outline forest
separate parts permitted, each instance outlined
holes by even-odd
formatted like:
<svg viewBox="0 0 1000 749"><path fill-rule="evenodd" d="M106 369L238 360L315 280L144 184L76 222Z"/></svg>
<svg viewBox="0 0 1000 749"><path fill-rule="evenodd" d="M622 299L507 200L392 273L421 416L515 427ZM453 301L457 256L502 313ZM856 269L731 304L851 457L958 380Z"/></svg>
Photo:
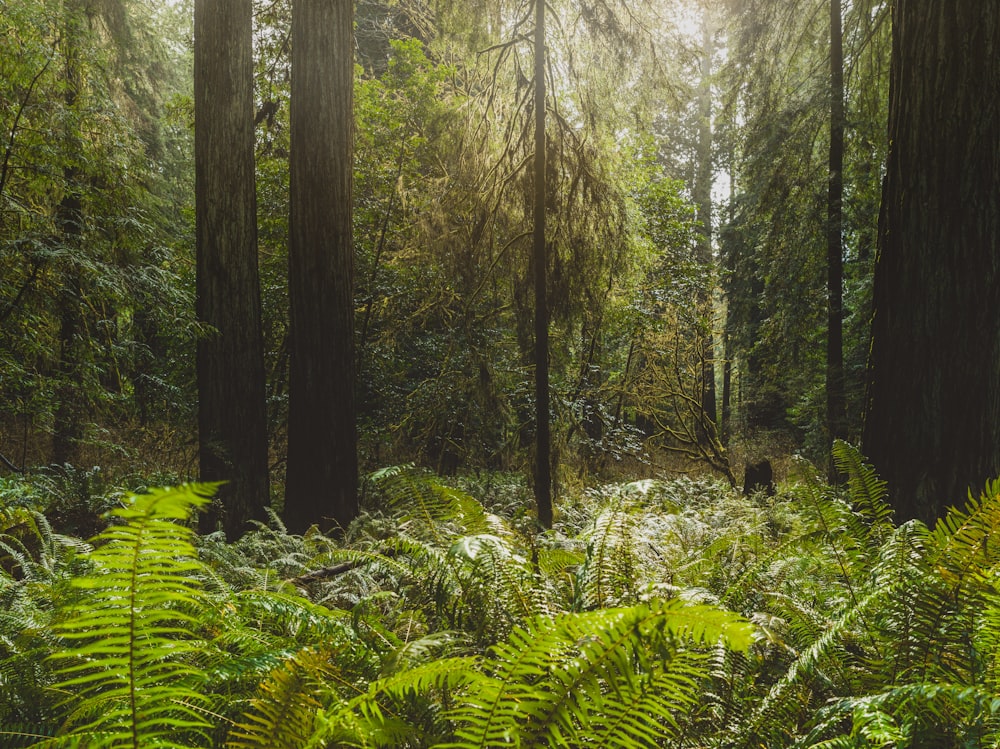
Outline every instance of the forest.
<svg viewBox="0 0 1000 749"><path fill-rule="evenodd" d="M541 747L844 748L1000 746L1000 108L1000 6L980 0L0 0L0 747L267 749Z"/></svg>

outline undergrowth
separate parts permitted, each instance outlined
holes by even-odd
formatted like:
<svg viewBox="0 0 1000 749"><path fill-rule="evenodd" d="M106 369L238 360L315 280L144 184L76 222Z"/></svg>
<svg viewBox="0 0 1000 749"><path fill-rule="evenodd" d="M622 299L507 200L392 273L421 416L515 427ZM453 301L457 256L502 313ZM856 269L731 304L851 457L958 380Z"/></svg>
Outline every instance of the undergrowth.
<svg viewBox="0 0 1000 749"><path fill-rule="evenodd" d="M95 508L114 507L87 541L68 532L87 515L83 484L72 501L53 502L51 486L12 482L0 486L0 740L4 747L497 747L984 747L1000 745L998 665L1000 638L1000 481L929 529L918 522L895 525L883 485L852 448L839 444L835 456L850 480L845 488L829 488L806 463L779 495L743 498L721 484L680 479L602 486L563 503L555 530L539 535L504 481L468 482L469 492L410 468L388 468L368 478L365 512L340 541L316 532L290 537L276 518L232 545L217 536L196 537L191 519L212 488L190 485L132 495L107 493L94 499Z"/></svg>

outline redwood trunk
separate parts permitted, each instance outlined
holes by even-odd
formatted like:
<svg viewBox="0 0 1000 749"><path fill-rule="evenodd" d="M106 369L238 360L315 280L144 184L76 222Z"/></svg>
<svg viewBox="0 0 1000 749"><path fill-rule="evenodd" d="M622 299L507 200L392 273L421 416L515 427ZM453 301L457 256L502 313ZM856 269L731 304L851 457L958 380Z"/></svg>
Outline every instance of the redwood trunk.
<svg viewBox="0 0 1000 749"><path fill-rule="evenodd" d="M202 517L201 530L214 530L221 510L223 526L230 540L241 535L251 519L265 520L269 496L263 349L257 252L252 75L251 0L198 0L195 5L195 114L197 305L198 319L211 329L198 343L197 372L199 398L199 451L201 480L225 482L214 510Z"/></svg>
<svg viewBox="0 0 1000 749"><path fill-rule="evenodd" d="M928 522L942 516L949 504L962 504L970 488L977 494L986 480L1000 474L1000 238L1000 5L980 0L897 0L894 9L893 50L888 155L874 292L875 307L864 440L864 449L888 484L899 519L920 518Z"/></svg>
<svg viewBox="0 0 1000 749"><path fill-rule="evenodd" d="M291 324L287 477L284 521L291 532L301 533L314 523L325 529L345 528L358 513L358 477L356 421L352 211L353 138L353 2L349 0L296 0L293 5L292 49L289 288Z"/></svg>
<svg viewBox="0 0 1000 749"><path fill-rule="evenodd" d="M53 418L52 462L57 465L72 464L78 462L84 429L82 412L86 402L82 338L85 334L84 303L82 296L82 271L75 262L70 262L64 272L58 303L60 327L59 340L58 378L55 393L57 403ZM66 19L62 44L65 61L65 90L63 96L68 115L65 135L67 151L73 153L82 149L76 111L82 83L80 52L81 41L79 23L83 10L75 1L66 4ZM63 171L65 193L56 210L57 241L73 255L81 254L84 229L83 203L80 192L80 169L70 164Z"/></svg>

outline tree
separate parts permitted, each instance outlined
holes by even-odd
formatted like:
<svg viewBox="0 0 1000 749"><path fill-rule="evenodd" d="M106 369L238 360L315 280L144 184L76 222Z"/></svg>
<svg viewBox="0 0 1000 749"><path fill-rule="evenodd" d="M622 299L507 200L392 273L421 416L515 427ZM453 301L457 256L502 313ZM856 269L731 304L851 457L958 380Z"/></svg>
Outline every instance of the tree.
<svg viewBox="0 0 1000 749"><path fill-rule="evenodd" d="M211 329L198 342L197 366L199 401L199 455L202 480L228 482L220 492L223 526L229 538L238 537L250 519L264 519L269 493L263 352L257 256L252 73L252 0L197 0L194 19L197 300L198 319ZM220 510L203 515L202 531L214 530Z"/></svg>
<svg viewBox="0 0 1000 749"><path fill-rule="evenodd" d="M536 0L535 12L534 65L535 88L534 93L535 127L533 233L532 267L534 276L535 384L536 457L534 490L539 524L544 528L551 528L553 519L551 488L551 456L549 410L549 369L547 277L546 224L545 216L546 206L545 70L545 0Z"/></svg>
<svg viewBox="0 0 1000 749"><path fill-rule="evenodd" d="M82 275L79 265L73 263L65 270L58 301L59 319L59 352L57 398L53 427L52 462L59 465L76 462L84 429L82 409L84 357L81 344L85 325ZM63 196L56 210L56 228L62 242L72 255L79 253L84 229L83 203L80 184L83 178L75 157L83 150L78 129L79 117L78 108L82 84L81 56L83 17L82 9L74 2L67 2L65 10L63 45L64 74L67 132L63 133L68 155L63 171Z"/></svg>
<svg viewBox="0 0 1000 749"><path fill-rule="evenodd" d="M813 460L828 461L831 434L860 435L864 391L863 376L869 341L872 227L878 210L879 171L883 162L888 51L888 4L862 0L834 5L833 0L745 0L730 34L728 115L719 140L729 137L734 157L734 191L729 221L720 234L721 253L726 265L727 337L735 362L740 406L735 415L737 426L752 434L755 429L777 430L800 443ZM850 123L842 121L843 111L851 111ZM836 44L842 40L842 58Z"/></svg>
<svg viewBox="0 0 1000 749"><path fill-rule="evenodd" d="M831 449L835 440L847 440L847 417L845 393L843 339L843 251L842 247L844 178L843 174L845 122L842 17L840 0L830 0L830 113L829 178L827 221L827 297L828 301L826 376L827 433ZM831 480L839 479L831 452L829 460L829 475Z"/></svg>
<svg viewBox="0 0 1000 749"><path fill-rule="evenodd" d="M312 524L345 528L358 513L358 477L356 416L352 216L353 144L353 0L295 1L292 20L289 258L290 360L287 475L284 518L290 532L303 532Z"/></svg>
<svg viewBox="0 0 1000 749"><path fill-rule="evenodd" d="M705 7L700 10L702 28L700 76L697 94L698 117L697 126L696 167L692 193L700 224L697 252L697 260L707 268L714 267L713 236L713 170L712 89L713 57L715 53L715 28L711 9ZM714 423L718 420L715 375L714 336L713 330L714 316L711 286L706 286L705 293L698 303L705 318L705 332L702 392L702 407L710 422ZM706 434L705 439L710 440L710 436Z"/></svg>
<svg viewBox="0 0 1000 749"><path fill-rule="evenodd" d="M899 0L894 8L888 156L874 285L874 312L863 448L888 483L899 519L918 518L930 522L942 516L948 504L962 501L970 487L976 494L986 479L1000 475L1000 325L995 314L1000 297L1000 80L1000 7L976 0Z"/></svg>

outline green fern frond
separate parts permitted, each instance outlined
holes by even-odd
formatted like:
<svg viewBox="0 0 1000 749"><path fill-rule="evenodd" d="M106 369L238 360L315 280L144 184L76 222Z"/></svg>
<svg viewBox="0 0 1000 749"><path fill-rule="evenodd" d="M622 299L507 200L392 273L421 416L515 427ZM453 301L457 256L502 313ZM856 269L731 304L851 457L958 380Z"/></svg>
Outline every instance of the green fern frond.
<svg viewBox="0 0 1000 749"><path fill-rule="evenodd" d="M241 621L252 622L258 631L272 632L293 641L326 641L342 635L351 616L346 612L331 609L296 595L273 591L250 590L237 593L234 598Z"/></svg>
<svg viewBox="0 0 1000 749"><path fill-rule="evenodd" d="M424 635L401 644L384 662L381 673L385 676L400 673L407 672L423 664L427 664L442 657L445 653L453 651L456 647L467 648L469 639L458 633L446 631L440 631Z"/></svg>
<svg viewBox="0 0 1000 749"><path fill-rule="evenodd" d="M535 598L530 594L535 582L529 561L505 539L491 534L483 534L474 536L463 536L452 545L448 555L456 562L464 565L463 584L463 597L468 604L484 607L486 616L479 617L482 624L490 624L490 628L494 633L505 632L510 624L523 620L537 613Z"/></svg>
<svg viewBox="0 0 1000 749"><path fill-rule="evenodd" d="M858 624L862 623L889 600L896 591L886 587L876 586L855 605L850 606L836 619L827 623L815 638L799 652L780 680L773 684L740 731L745 736L761 737L765 742L778 740L779 736L794 734L807 723L828 697L852 693L854 687L850 667L851 658L846 657L845 646L849 643L858 648ZM863 638L868 637L866 623L861 630ZM861 639L862 644L867 645L868 641Z"/></svg>
<svg viewBox="0 0 1000 749"><path fill-rule="evenodd" d="M682 647L681 642L714 643L721 640L736 648L748 648L753 628L744 620L719 608L658 601L631 607L536 619L530 629L516 628L507 641L492 648L493 661L488 670L469 683L462 695L462 704L450 714L458 722L457 741L444 746L458 748L505 746L573 746L589 742L590 731L612 738L616 747L649 747L650 739L670 736L677 716L697 701L699 680L707 674L707 661L703 652ZM645 718L630 714L637 704L650 711Z"/></svg>
<svg viewBox="0 0 1000 749"><path fill-rule="evenodd" d="M67 555L75 551L89 551L89 546L81 540L54 533L48 520L42 513L19 506L0 507L0 575L6 574L14 578L37 582L51 579Z"/></svg>
<svg viewBox="0 0 1000 749"><path fill-rule="evenodd" d="M210 639L195 660L205 675L207 685L227 694L243 694L257 687L263 677L286 660L291 654L312 643L323 643L328 649L350 640L351 616L349 612L332 610L294 595L266 590L246 590L212 599L212 605L204 608L200 620L201 627Z"/></svg>
<svg viewBox="0 0 1000 749"><path fill-rule="evenodd" d="M251 700L251 707L230 737L226 745L229 749L299 749L308 743L315 731L317 713L323 705L320 695L329 690L324 684L334 673L328 652L306 648L296 653L272 672L260 687L259 695Z"/></svg>
<svg viewBox="0 0 1000 749"><path fill-rule="evenodd" d="M577 568L586 561L586 555L584 551L568 548L560 548L541 548L537 550L537 558L536 563L539 571L543 576L551 577L566 573Z"/></svg>
<svg viewBox="0 0 1000 749"><path fill-rule="evenodd" d="M841 440L836 440L833 445L832 452L836 469L848 477L848 490L853 508L869 520L876 543L893 525L893 511L888 502L887 482L879 478L872 466L864 462L860 452L853 446Z"/></svg>
<svg viewBox="0 0 1000 749"><path fill-rule="evenodd" d="M852 716L853 727L852 735L859 735L878 746L995 746L1000 737L1000 698L994 690L977 686L943 683L923 683L895 686L874 694L844 700L838 707Z"/></svg>
<svg viewBox="0 0 1000 749"><path fill-rule="evenodd" d="M818 482L811 467L804 460L799 463L800 474L804 480L804 499L801 508L809 524L823 541L834 558L847 594L853 605L857 605L861 587L878 555L882 540L892 529L892 525L881 521L874 523L865 512L853 510L849 504ZM877 492L874 488L875 512L880 514ZM865 490L858 490L859 496L863 496ZM865 481L862 474L861 483Z"/></svg>
<svg viewBox="0 0 1000 749"><path fill-rule="evenodd" d="M188 485L173 489L159 489L133 497L128 505L111 513L124 523L108 527L95 540L95 548L88 556L94 570L73 580L79 598L63 608L57 630L67 648L54 656L62 681L56 686L72 697L72 709L59 740L73 742L86 737L86 745L142 748L165 745L184 746L184 740L193 740L207 724L194 706L203 701L196 688L201 676L186 660L199 649L190 628L196 622L191 613L204 603L195 577L201 568L194 557L193 532L183 524L194 510L207 502L212 486Z"/></svg>
<svg viewBox="0 0 1000 749"><path fill-rule="evenodd" d="M408 667L369 684L363 693L349 699L344 699L317 713L317 728L308 746L323 747L331 746L380 747L387 749L409 745L425 746L429 743L421 735L421 729L413 718L413 708L421 704L435 712L439 712L435 706L442 696L458 689L475 676L478 659L469 657L452 657L433 660Z"/></svg>
<svg viewBox="0 0 1000 749"><path fill-rule="evenodd" d="M432 689L455 688L471 680L476 667L480 664L480 659L468 656L442 658L420 663L373 682L369 685L366 694L354 698L351 702L352 706L366 712L373 699L385 697L402 700L412 693L424 693Z"/></svg>
<svg viewBox="0 0 1000 749"><path fill-rule="evenodd" d="M638 599L637 569L640 565L634 543L637 530L637 517L628 504L615 503L602 511L594 520L591 529L583 536L587 543L587 558L580 572L581 604L586 609L591 609L636 603Z"/></svg>
<svg viewBox="0 0 1000 749"><path fill-rule="evenodd" d="M988 483L984 492L976 499L971 492L964 508L952 507L945 517L938 522L932 534L931 557L949 583L956 585L970 584L985 571L994 568L1000 561L1000 480Z"/></svg>
<svg viewBox="0 0 1000 749"><path fill-rule="evenodd" d="M404 522L414 523L428 533L439 543L445 543L441 534L443 523L455 522L460 533L485 532L488 528L487 514L480 503L465 492L445 484L432 474L418 470L411 466L396 466L379 470L370 476L370 480L381 493L387 508Z"/></svg>

